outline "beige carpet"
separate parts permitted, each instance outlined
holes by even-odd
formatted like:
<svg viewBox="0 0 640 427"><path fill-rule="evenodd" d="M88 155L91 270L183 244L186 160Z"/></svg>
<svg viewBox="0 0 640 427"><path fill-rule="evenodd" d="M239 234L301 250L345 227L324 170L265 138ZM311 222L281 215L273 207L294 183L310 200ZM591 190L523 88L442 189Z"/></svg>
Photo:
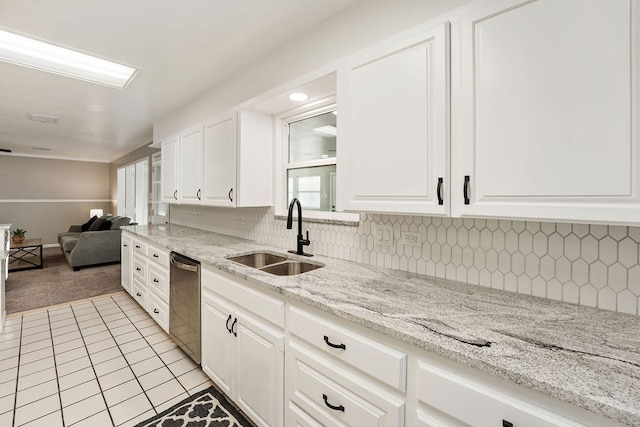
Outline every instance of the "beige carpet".
<svg viewBox="0 0 640 427"><path fill-rule="evenodd" d="M8 314L30 310L116 292L122 290L120 277L121 273L120 264L113 264L84 268L76 272L67 264L59 248L45 248L43 252L44 268L40 269L10 272L6 283L5 298L5 307Z"/></svg>

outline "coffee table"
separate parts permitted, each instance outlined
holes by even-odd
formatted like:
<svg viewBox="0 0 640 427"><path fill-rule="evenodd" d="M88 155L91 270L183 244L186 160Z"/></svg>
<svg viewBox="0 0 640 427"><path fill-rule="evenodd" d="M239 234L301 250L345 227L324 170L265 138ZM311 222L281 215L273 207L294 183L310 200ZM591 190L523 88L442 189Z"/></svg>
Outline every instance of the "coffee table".
<svg viewBox="0 0 640 427"><path fill-rule="evenodd" d="M42 253L43 247L41 238L33 238L31 239L26 239L21 243L17 243L11 242L9 253L9 259L8 272L32 269L43 269L43 260Z"/></svg>

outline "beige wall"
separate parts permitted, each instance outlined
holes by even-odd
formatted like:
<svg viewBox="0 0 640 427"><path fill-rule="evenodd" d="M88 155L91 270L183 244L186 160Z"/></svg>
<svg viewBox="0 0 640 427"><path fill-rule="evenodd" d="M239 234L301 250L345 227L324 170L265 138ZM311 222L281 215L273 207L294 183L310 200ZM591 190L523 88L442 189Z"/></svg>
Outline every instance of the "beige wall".
<svg viewBox="0 0 640 427"><path fill-rule="evenodd" d="M110 191L110 173L109 164L104 163L25 157L0 155L0 223L12 223L12 229L19 227L27 230L27 238L41 237L44 244L57 244L57 234L68 229L69 225L87 222L90 208L102 208L106 213L112 210Z"/></svg>

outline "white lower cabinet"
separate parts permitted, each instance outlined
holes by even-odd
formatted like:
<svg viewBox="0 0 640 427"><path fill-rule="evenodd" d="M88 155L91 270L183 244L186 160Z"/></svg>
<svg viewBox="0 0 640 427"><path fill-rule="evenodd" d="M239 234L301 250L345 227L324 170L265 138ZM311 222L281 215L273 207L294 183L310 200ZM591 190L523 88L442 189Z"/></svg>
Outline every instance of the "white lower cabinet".
<svg viewBox="0 0 640 427"><path fill-rule="evenodd" d="M405 426L405 400L407 361L406 354L350 328L340 321L340 325L320 314L314 314L303 308L290 305L287 312L287 329L289 336L286 352L286 397L288 401L286 425L365 426Z"/></svg>
<svg viewBox="0 0 640 427"><path fill-rule="evenodd" d="M284 362L284 301L271 297L244 284L238 279L224 273L202 268L202 370L259 426L283 426Z"/></svg>
<svg viewBox="0 0 640 427"><path fill-rule="evenodd" d="M154 319L165 331L169 332L169 251L154 246L150 243L127 232L122 232L122 286ZM128 288L125 284L131 284Z"/></svg>

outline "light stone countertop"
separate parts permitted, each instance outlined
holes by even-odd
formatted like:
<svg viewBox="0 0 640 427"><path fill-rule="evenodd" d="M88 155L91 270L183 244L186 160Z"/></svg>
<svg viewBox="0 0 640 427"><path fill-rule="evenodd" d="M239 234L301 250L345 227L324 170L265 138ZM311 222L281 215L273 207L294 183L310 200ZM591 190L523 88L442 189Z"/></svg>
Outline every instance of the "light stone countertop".
<svg viewBox="0 0 640 427"><path fill-rule="evenodd" d="M304 259L308 262L321 263L326 267L296 276L276 276L229 261L225 257L257 250L267 250L278 254L285 251L238 238L176 225L158 226L125 226L123 229L154 242L157 246L178 252L270 290L315 307L399 340L569 403L582 407L628 425L640 426L640 317L590 308L393 270L322 256Z"/></svg>

